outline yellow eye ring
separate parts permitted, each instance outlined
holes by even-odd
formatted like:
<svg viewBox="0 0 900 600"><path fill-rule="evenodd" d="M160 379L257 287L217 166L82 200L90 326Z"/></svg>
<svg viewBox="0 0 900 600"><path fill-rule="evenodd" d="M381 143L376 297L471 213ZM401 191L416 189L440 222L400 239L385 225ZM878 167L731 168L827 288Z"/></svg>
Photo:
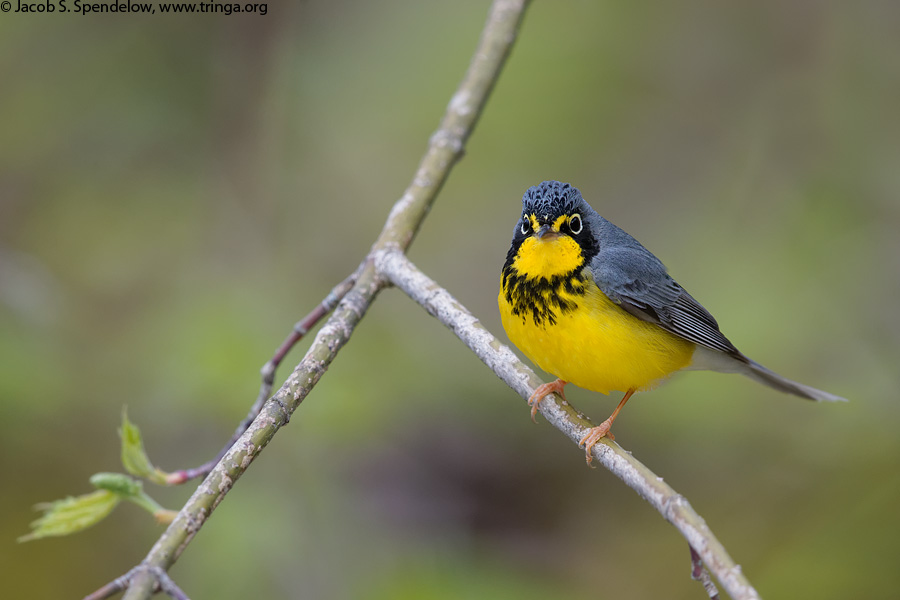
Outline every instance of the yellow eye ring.
<svg viewBox="0 0 900 600"><path fill-rule="evenodd" d="M568 225L571 232L576 235L582 232L583 226L582 220L579 214L575 214L570 216L568 220Z"/></svg>

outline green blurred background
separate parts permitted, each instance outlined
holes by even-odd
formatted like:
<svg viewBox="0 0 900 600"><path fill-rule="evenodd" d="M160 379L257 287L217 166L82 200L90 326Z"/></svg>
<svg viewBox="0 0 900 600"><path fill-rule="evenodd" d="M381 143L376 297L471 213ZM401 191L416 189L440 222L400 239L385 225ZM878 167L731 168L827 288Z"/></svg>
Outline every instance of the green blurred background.
<svg viewBox="0 0 900 600"><path fill-rule="evenodd" d="M0 554L6 598L73 598L86 594L139 562L162 530L131 504L83 534L20 544L37 502L87 492L91 473L120 469L116 432L123 404L143 431L152 460L170 470L199 464L219 450L256 395L259 369L296 321L359 263L409 180L478 39L489 2L321 1L269 6L267 16L0 15L0 468ZM740 377L692 372L632 401L616 425L617 440L687 497L766 598L893 598L900 586L900 455L898 386L900 266L900 3L874 2L534 2L506 70L470 143L410 252L418 265L457 296L504 341L494 298L523 190L544 179L570 181L604 215L643 241L718 319L727 335L747 354L786 375L852 399L848 405L817 405L778 394ZM684 540L634 493L605 471L585 468L583 454L544 422L532 426L527 407L452 336L398 291L388 290L377 302L319 386L229 496L172 571L193 598L700 598ZM572 389L568 399L596 419L606 418L617 399ZM180 508L190 489L147 489L168 507ZM290 354L281 378L302 354Z"/></svg>

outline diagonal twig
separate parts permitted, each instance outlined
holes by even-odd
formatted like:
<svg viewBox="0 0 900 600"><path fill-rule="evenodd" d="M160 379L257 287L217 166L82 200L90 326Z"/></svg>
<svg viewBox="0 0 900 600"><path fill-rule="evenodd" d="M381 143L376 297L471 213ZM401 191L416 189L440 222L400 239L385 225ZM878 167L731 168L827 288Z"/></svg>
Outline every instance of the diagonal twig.
<svg viewBox="0 0 900 600"><path fill-rule="evenodd" d="M270 396L273 388L275 372L288 352L323 318L334 309L337 304L349 291L356 281L362 266L332 289L322 302L307 315L295 324L291 332L271 358L260 370L262 380L259 393L248 414L238 426L230 439L213 459L197 467L173 472L167 475L166 480L167 485L180 485L192 479L206 476L236 442L258 415L264 403Z"/></svg>
<svg viewBox="0 0 900 600"><path fill-rule="evenodd" d="M719 600L719 596L718 591L715 585L712 581L709 573L703 565L701 557L694 548L690 546L691 561L692 565L691 574L692 579L701 583L710 600Z"/></svg>
<svg viewBox="0 0 900 600"><path fill-rule="evenodd" d="M691 547L718 579L731 596L737 600L758 600L758 594L701 517L692 508L687 500L615 442L604 437L593 449L594 458L647 501L686 538ZM416 268L403 253L388 249L376 253L375 264L379 272L455 333L489 368L523 398L529 398L541 381L534 372L518 359L512 351L495 337L461 304L448 292ZM549 422L577 444L592 424L555 393L539 404L539 410Z"/></svg>
<svg viewBox="0 0 900 600"><path fill-rule="evenodd" d="M236 481L310 392L352 333L379 291L389 283L376 272L371 260L367 258L354 285L339 303L332 315L318 333L307 353L275 395L263 404L262 409L246 430L213 468L151 549L142 564L166 570L171 567ZM463 154L464 147L483 109L517 36L529 0L494 0L477 48L467 71L449 104L439 127L432 137L412 181L401 198L394 204L381 233L372 248L372 253L388 248L405 250L409 246L453 166ZM151 570L145 569L137 573L129 583L124 600L149 599L158 581Z"/></svg>

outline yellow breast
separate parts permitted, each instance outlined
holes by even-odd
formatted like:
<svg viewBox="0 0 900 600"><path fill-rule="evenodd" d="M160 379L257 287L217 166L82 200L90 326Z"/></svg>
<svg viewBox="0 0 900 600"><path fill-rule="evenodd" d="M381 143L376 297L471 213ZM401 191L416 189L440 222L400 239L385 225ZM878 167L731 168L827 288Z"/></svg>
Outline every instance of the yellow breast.
<svg viewBox="0 0 900 600"><path fill-rule="evenodd" d="M605 393L612 391L643 390L652 388L672 373L690 364L695 345L657 326L634 317L608 299L595 284L589 270L583 269L574 274L570 271L570 281L566 282L558 261L541 264L534 253L526 251L513 264L509 273L505 272L498 300L503 326L512 342L531 360L545 371L585 389ZM565 240L535 243L542 245L540 254L545 257L554 254L554 245ZM558 248L557 254L569 252L567 248Z"/></svg>

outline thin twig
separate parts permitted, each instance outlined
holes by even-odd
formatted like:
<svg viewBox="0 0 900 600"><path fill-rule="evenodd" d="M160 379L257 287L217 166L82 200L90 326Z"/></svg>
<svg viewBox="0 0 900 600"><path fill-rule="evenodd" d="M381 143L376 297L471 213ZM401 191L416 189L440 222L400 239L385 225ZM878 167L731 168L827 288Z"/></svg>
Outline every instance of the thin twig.
<svg viewBox="0 0 900 600"><path fill-rule="evenodd" d="M691 579L701 582L710 600L719 600L719 593L707 570L703 565L701 557L692 546L689 546L692 566L691 571Z"/></svg>
<svg viewBox="0 0 900 600"><path fill-rule="evenodd" d="M155 579L154 592L162 591L176 600L191 600L174 582L164 570L158 567L142 564L132 568L129 572L107 584L84 598L83 600L104 600L126 589L135 575L146 570Z"/></svg>
<svg viewBox="0 0 900 600"><path fill-rule="evenodd" d="M322 302L306 316L295 324L292 331L271 358L260 370L262 381L258 395L247 416L238 426L230 439L213 459L197 467L173 472L166 477L167 485L180 485L194 478L206 476L236 442L258 415L264 403L271 395L276 371L287 354L320 320L334 309L337 304L353 286L362 268L361 264L357 270L332 289Z"/></svg>
<svg viewBox="0 0 900 600"><path fill-rule="evenodd" d="M148 566L147 570L151 572L156 579L161 590L175 600L190 600L189 598L170 577L166 571L160 567L156 566Z"/></svg>
<svg viewBox="0 0 900 600"><path fill-rule="evenodd" d="M379 291L388 284L376 271L368 258L355 283L317 334L308 352L276 394L265 403L256 418L206 477L147 555L143 563L166 570L171 567L236 481L310 392L345 343ZM467 71L449 104L439 127L434 135L410 185L393 207L382 231L372 248L372 254L388 247L405 250L410 244L453 166L463 154L464 146L483 109L516 38L528 0L494 0L478 46ZM123 600L148 599L152 594L156 580L149 570L141 570L130 582Z"/></svg>
<svg viewBox="0 0 900 600"><path fill-rule="evenodd" d="M104 600L126 589L131 579L132 574L136 571L137 566L127 573L106 584L100 588L84 597L83 600Z"/></svg>
<svg viewBox="0 0 900 600"><path fill-rule="evenodd" d="M402 252L387 250L375 254L375 265L380 272L457 335L478 357L518 394L527 399L542 382L512 351L489 332L469 311L444 289L416 268ZM686 499L664 483L662 479L613 441L604 438L593 449L593 457L646 500L679 530L732 597L738 600L759 599L758 594L700 516L691 507ZM554 393L553 400L540 402L539 410L550 423L577 444L591 426L590 422Z"/></svg>
<svg viewBox="0 0 900 600"><path fill-rule="evenodd" d="M339 351L347 341L381 287L371 268L363 272L351 291L346 294L324 326L320 329L305 356L275 395L264 404L258 416L194 492L147 555L143 563L166 570L171 567L237 480L288 419L320 379ZM124 599L149 598L156 580L152 573L143 571L134 575Z"/></svg>

